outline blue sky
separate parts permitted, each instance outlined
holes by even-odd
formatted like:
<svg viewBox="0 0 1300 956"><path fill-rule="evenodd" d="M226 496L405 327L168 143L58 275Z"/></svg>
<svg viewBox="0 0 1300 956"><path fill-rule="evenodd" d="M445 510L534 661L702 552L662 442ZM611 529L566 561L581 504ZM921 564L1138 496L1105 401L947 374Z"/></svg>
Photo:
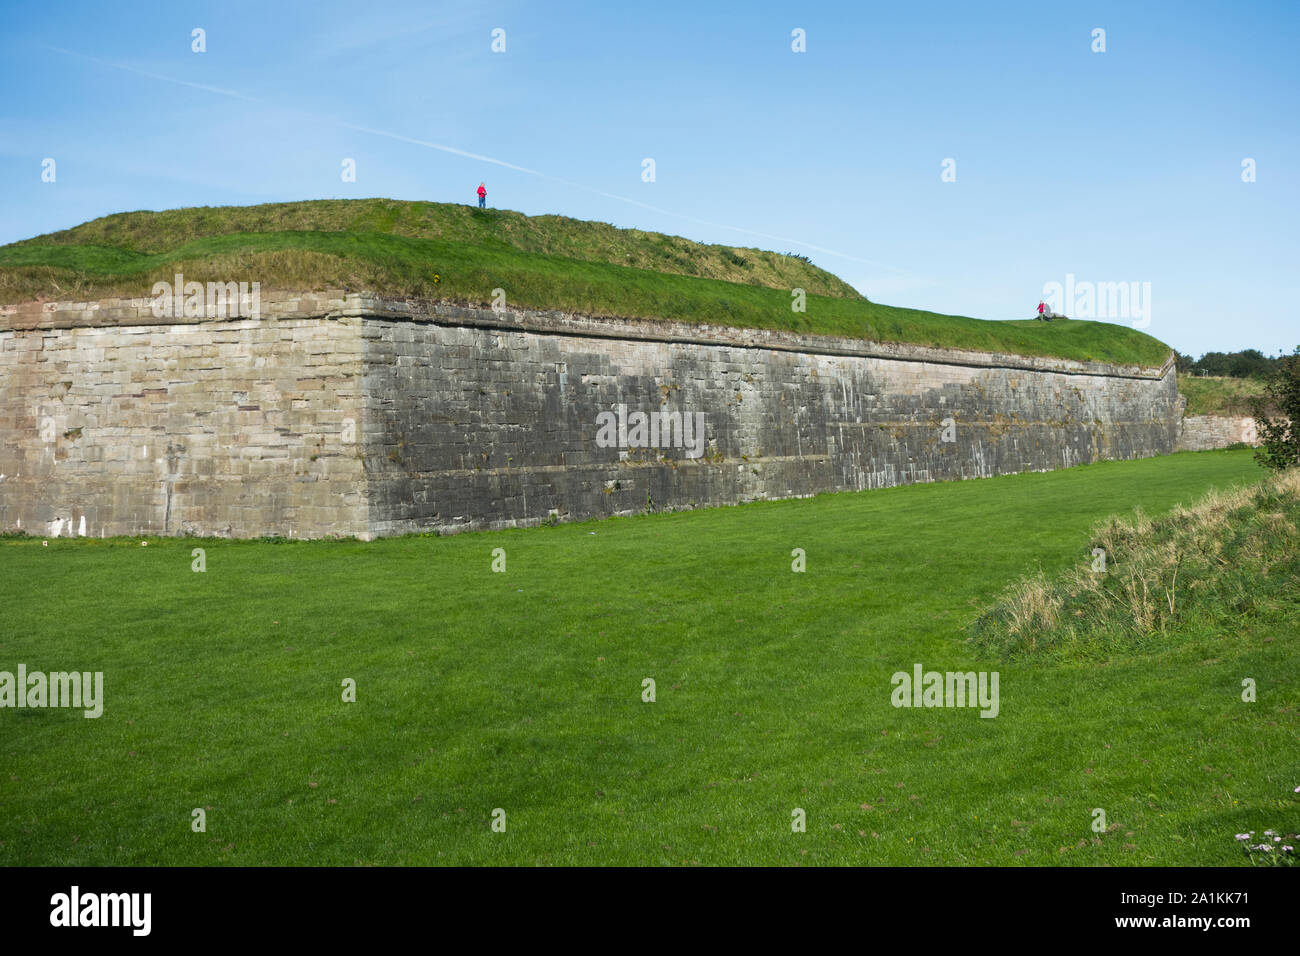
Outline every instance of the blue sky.
<svg viewBox="0 0 1300 956"><path fill-rule="evenodd" d="M1256 347L1270 354L1300 345L1295 299L1300 268L1299 3L746 3L384 3L179 2L19 4L5 0L0 16L0 244L120 211L336 197L386 197L471 202L479 180L487 180L490 204L531 213L557 213L717 242L803 253L879 302L992 318L1027 318L1048 282L1150 282L1150 332L1186 353ZM340 181L342 159L356 159L357 182ZM207 53L191 52L191 30L205 29ZM806 53L791 51L794 28L806 31ZM55 183L40 181L46 157L57 162ZM1092 52L1094 28L1105 29L1106 52ZM642 181L642 159L655 159L656 180ZM956 182L941 181L943 160L955 160ZM505 53L490 50L495 28L505 30ZM1256 163L1256 182L1241 181L1245 158Z"/></svg>

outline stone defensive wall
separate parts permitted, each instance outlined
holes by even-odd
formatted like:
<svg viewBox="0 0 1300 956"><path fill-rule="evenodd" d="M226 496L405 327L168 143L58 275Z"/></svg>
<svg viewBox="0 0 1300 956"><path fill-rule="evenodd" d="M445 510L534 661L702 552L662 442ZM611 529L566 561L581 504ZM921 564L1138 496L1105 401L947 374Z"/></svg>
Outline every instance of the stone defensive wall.
<svg viewBox="0 0 1300 956"><path fill-rule="evenodd" d="M150 299L31 303L0 307L0 529L46 535L358 536L509 527L1039 470L1170 453L1180 439L1181 403L1171 362L1159 369L941 349L772 331L398 300L368 293L262 294L257 318L155 318Z"/></svg>
<svg viewBox="0 0 1300 956"><path fill-rule="evenodd" d="M1183 418L1176 450L1200 451L1221 448L1240 443L1258 445L1258 425L1252 416L1226 416L1206 415L1202 416L1187 416Z"/></svg>

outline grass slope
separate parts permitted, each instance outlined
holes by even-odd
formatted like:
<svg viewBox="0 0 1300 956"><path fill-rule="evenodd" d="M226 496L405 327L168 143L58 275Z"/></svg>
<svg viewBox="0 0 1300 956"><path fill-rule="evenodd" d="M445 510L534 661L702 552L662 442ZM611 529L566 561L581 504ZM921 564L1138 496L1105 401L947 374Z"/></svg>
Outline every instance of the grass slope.
<svg viewBox="0 0 1300 956"><path fill-rule="evenodd" d="M551 216L530 217L504 210L481 211L457 205L369 200L341 200L121 214L0 248L0 301L147 296L156 281L171 281L177 271L194 281L260 281L263 289L319 290L341 288L472 304L490 304L494 289L504 289L508 305L607 316L672 320L856 337L872 340L1160 367L1170 353L1166 344L1126 326L1095 322L990 321L876 304L864 299L843 281L800 258L752 249L702 245L680 238ZM807 292L807 312L791 310L793 288Z"/></svg>
<svg viewBox="0 0 1300 956"><path fill-rule="evenodd" d="M1090 560L1088 529L1123 502L1157 516L1213 487L1232 487L1259 478L1249 452L1206 452L1016 476L506 532L352 542L279 543L181 540L0 540L0 670L104 670L106 706L98 721L62 710L0 710L0 864L476 863L1221 865L1245 862L1233 833L1294 828L1299 805L1297 617L1284 626L1253 619L1091 665L1070 660L997 662L965 642L966 627L1011 579L1040 567L1050 575ZM892 708L890 675L920 662L928 669L1000 671L1001 715L984 720L973 710ZM1258 703L1240 701L1242 677L1259 680ZM190 831L192 808L207 807L207 833ZM1111 832L1090 832L1095 807L1105 808ZM790 832L793 808L808 811L807 833ZM791 573L791 549L807 550L807 572ZM358 702L341 703L340 682L357 680ZM206 547L206 573L191 572L193 547ZM493 548L506 549L507 572L490 572ZM641 702L643 678L657 681L657 702ZM488 828L496 807L507 810L506 833Z"/></svg>
<svg viewBox="0 0 1300 956"><path fill-rule="evenodd" d="M1265 395L1264 383L1260 379L1185 375L1178 375L1178 389L1187 399L1185 414L1191 416L1209 415L1232 416L1252 416L1251 399Z"/></svg>
<svg viewBox="0 0 1300 956"><path fill-rule="evenodd" d="M1139 511L1130 516L1111 516L1093 532L1091 546L1103 552L1104 563L1080 564L1056 579L1033 573L1012 584L1004 600L975 623L973 640L1008 655L1057 652L1073 658L1104 656L1129 646L1155 650L1199 632L1231 630L1243 621L1282 622L1300 619L1300 470L1291 468L1253 486L1213 492L1189 507L1179 506L1156 520Z"/></svg>
<svg viewBox="0 0 1300 956"><path fill-rule="evenodd" d="M797 286L817 295L862 298L854 289L837 277L812 265L805 258L754 249L695 243L684 238L551 215L531 217L514 211L495 209L481 211L469 205L370 199L362 200L325 200L238 207L203 207L154 212L141 211L108 216L62 231L14 244L12 248L43 249L53 265L59 254L48 247L85 248L146 255L172 252L196 241L239 234L246 237L232 247L254 245L248 237L282 233L343 233L436 241L444 244L514 250L518 252L630 267L673 275L701 277L788 290Z"/></svg>

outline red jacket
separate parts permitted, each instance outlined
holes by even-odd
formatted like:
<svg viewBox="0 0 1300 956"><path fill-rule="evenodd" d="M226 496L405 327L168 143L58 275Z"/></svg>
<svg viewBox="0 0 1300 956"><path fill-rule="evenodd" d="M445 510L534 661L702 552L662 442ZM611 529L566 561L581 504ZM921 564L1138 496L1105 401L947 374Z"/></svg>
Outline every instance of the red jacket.
<svg viewBox="0 0 1300 956"><path fill-rule="evenodd" d="M486 197L486 190L484 185L480 185L477 190L477 195L480 197Z"/></svg>

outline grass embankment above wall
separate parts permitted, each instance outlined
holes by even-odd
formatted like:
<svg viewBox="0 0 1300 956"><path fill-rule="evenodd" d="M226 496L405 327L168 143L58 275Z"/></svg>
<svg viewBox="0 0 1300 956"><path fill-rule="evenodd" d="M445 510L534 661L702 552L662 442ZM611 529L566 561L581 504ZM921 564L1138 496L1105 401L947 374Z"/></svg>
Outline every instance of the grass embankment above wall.
<svg viewBox="0 0 1300 956"><path fill-rule="evenodd" d="M1193 416L1213 415L1238 417L1252 415L1251 399L1265 395L1264 381L1258 379L1246 378L1199 376L1179 374L1178 379L1179 392L1188 399L1184 415Z"/></svg>
<svg viewBox="0 0 1300 956"><path fill-rule="evenodd" d="M0 302L148 296L155 281L171 281L177 271L196 281L259 281L263 290L320 291L337 288L468 304L491 304L494 289L504 289L507 306L570 311L589 315L671 320L861 338L866 340L1161 367L1171 351L1154 337L1122 325L1084 321L991 321L871 303L843 281L800 257L748 248L698 244L681 238L554 216L535 216L459 205L375 200L341 200L119 214L0 248ZM806 312L792 311L792 289L807 293Z"/></svg>

